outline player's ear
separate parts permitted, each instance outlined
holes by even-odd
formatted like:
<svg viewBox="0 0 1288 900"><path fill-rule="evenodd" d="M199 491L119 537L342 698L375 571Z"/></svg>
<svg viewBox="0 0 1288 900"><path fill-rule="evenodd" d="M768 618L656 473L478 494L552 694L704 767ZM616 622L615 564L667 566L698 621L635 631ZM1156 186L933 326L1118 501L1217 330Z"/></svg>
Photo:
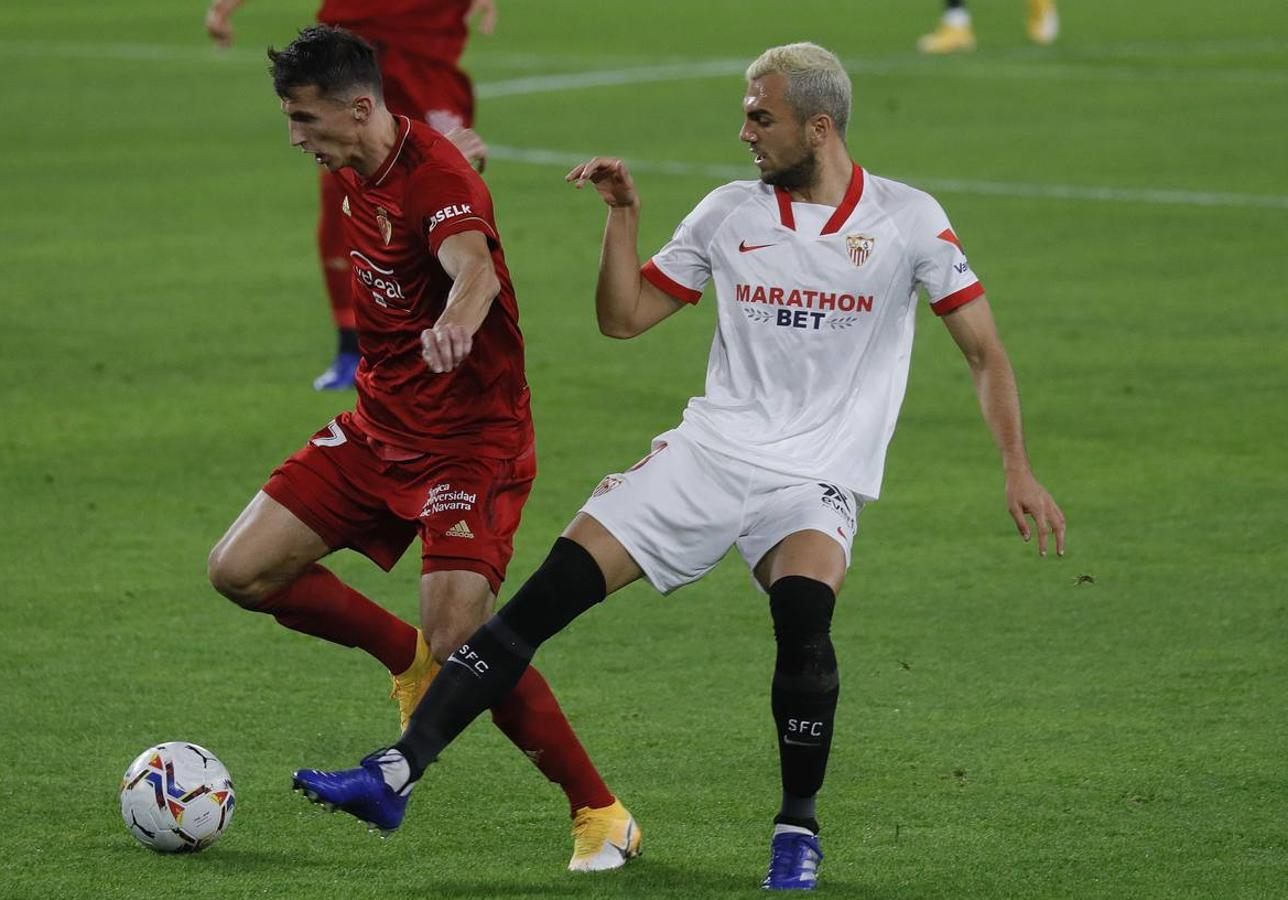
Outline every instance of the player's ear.
<svg viewBox="0 0 1288 900"><path fill-rule="evenodd" d="M808 125L809 135L812 143L817 146L823 142L834 127L831 118L825 114L819 114L810 119Z"/></svg>
<svg viewBox="0 0 1288 900"><path fill-rule="evenodd" d="M370 119L375 105L373 100L370 96L360 95L353 100L350 105L351 113L354 119L360 123L365 122Z"/></svg>

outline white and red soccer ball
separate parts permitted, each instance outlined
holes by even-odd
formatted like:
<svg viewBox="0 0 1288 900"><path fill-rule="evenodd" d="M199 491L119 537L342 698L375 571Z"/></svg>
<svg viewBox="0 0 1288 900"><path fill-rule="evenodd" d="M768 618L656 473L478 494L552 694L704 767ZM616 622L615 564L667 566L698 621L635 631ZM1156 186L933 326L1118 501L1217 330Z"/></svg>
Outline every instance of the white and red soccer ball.
<svg viewBox="0 0 1288 900"><path fill-rule="evenodd" d="M229 827L235 805L234 786L226 768L210 751L188 742L166 742L147 749L134 760L123 775L120 788L121 812L128 831L142 844L159 852L197 852L212 845Z"/></svg>

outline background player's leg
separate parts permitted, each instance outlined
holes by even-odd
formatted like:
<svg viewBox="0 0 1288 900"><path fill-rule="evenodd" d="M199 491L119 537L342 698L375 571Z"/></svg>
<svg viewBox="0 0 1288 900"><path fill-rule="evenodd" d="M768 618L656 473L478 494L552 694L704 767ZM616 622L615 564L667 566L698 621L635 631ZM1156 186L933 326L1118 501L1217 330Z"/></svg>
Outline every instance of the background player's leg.
<svg viewBox="0 0 1288 900"><path fill-rule="evenodd" d="M1059 31L1059 21L1056 6L1054 0L1028 0L1027 32L1031 41L1043 45L1051 44L1057 39Z"/></svg>
<svg viewBox="0 0 1288 900"><path fill-rule="evenodd" d="M286 627L342 645L361 648L382 662L392 672L401 672L410 665L415 654L416 630L344 583L315 562L331 551L323 540L287 508L261 491L255 496L209 554L208 578L217 591L246 609L271 614Z"/></svg>
<svg viewBox="0 0 1288 900"><path fill-rule="evenodd" d="M824 780L839 692L839 677L829 630L837 594L847 566L844 552L835 540L819 531L794 532L769 551L757 566L755 575L769 593L777 650L771 693L771 706L777 729L783 801L775 821L773 852L766 887L780 887L813 879L822 856L817 839L816 796Z"/></svg>
<svg viewBox="0 0 1288 900"><path fill-rule="evenodd" d="M976 44L969 13L963 0L946 0L945 10L935 31L922 36L918 41L918 48L922 53L941 54L973 50Z"/></svg>
<svg viewBox="0 0 1288 900"><path fill-rule="evenodd" d="M317 235L320 262L333 320L337 328L338 344L336 356L328 369L314 381L314 387L319 390L346 389L353 386L354 374L359 361L359 351L356 333L356 320L352 295L352 273L347 243L344 235L342 205L345 198L339 180L326 170L320 175L320 205Z"/></svg>
<svg viewBox="0 0 1288 900"><path fill-rule="evenodd" d="M545 679L530 665L520 677L513 691L492 707L492 717L495 724L538 768L546 778L563 788L573 814L583 807L598 808L612 805L614 799L577 738ZM441 665L486 622L495 600L488 581L483 575L470 571L445 571L424 574L421 581L421 605L422 627L434 659Z"/></svg>

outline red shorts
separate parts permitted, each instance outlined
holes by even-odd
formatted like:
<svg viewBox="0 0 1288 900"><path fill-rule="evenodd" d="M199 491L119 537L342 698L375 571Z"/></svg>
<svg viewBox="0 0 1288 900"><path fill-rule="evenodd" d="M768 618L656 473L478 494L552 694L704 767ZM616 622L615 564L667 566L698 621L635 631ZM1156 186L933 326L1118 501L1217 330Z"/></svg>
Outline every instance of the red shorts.
<svg viewBox="0 0 1288 900"><path fill-rule="evenodd" d="M513 538L536 473L534 446L515 458L499 460L429 454L394 462L380 456L346 411L330 423L274 471L262 489L317 533L332 550L348 547L360 552L387 571L392 568L418 533L422 542L422 572L466 570L486 576L494 593L498 592L513 552Z"/></svg>
<svg viewBox="0 0 1288 900"><path fill-rule="evenodd" d="M455 127L471 127L474 119L474 98L471 81L458 67L449 63L418 55L410 49L390 44L380 44L378 50L386 105L392 111L426 123L444 133Z"/></svg>

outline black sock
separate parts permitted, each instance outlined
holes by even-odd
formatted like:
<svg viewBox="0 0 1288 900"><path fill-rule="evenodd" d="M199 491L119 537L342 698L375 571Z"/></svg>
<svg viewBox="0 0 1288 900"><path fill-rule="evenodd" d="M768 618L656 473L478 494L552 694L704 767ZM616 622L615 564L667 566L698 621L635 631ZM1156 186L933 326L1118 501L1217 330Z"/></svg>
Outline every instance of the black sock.
<svg viewBox="0 0 1288 900"><path fill-rule="evenodd" d="M839 680L834 649L829 635L836 594L824 583L801 576L787 576L775 582L769 591L777 645L777 655L771 694L773 713L777 729L784 802L775 823L799 825L817 833L819 827L814 815L815 797L822 785L828 758L839 691Z"/></svg>
<svg viewBox="0 0 1288 900"><path fill-rule="evenodd" d="M360 352L357 334L356 330L342 328L338 330L338 353L351 353L356 354Z"/></svg>
<svg viewBox="0 0 1288 900"><path fill-rule="evenodd" d="M946 0L946 9L953 9L962 8L964 5L964 0Z"/></svg>
<svg viewBox="0 0 1288 900"><path fill-rule="evenodd" d="M576 542L560 537L546 559L510 601L449 658L412 715L407 730L394 746L408 759L414 781L419 778L425 769L479 714L510 695L539 645L605 597L605 578L592 556Z"/></svg>

